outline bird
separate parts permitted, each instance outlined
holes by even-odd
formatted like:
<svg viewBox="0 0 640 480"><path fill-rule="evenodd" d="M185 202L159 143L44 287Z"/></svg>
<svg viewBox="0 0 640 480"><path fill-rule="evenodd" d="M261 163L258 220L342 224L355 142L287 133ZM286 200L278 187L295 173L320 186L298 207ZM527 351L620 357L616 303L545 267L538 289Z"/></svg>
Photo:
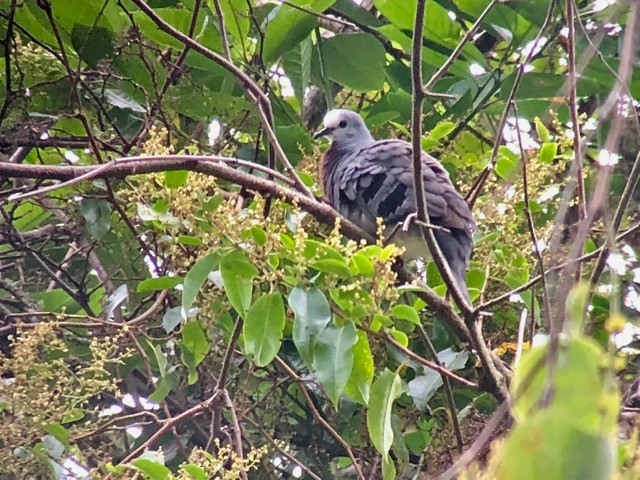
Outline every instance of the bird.
<svg viewBox="0 0 640 480"><path fill-rule="evenodd" d="M378 227L377 218L381 218L384 226L383 237L405 249L404 259L410 260L431 258L430 251L419 227L413 222L408 224L408 218L415 215L417 210L414 186L413 161L413 147L409 142L399 139L375 140L360 115L356 112L344 109L333 109L324 116L322 129L315 133L314 140L327 136L332 143L322 156L319 165L319 176L325 199L340 214L373 236L377 235ZM435 158L421 151L422 172L429 223L437 227L433 229L434 237L452 273L457 286L471 305L466 282L466 273L473 246L473 233L477 228L468 204L452 183L448 173ZM404 224L404 228L397 227Z"/></svg>

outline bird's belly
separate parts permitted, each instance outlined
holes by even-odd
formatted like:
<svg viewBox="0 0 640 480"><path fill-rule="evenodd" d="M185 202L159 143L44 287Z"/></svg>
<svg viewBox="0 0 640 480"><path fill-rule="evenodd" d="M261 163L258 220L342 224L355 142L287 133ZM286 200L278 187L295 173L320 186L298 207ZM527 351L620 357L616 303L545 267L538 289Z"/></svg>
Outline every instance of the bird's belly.
<svg viewBox="0 0 640 480"><path fill-rule="evenodd" d="M408 231L403 231L398 228L391 238L388 237L393 231L392 226L385 229L384 235L388 242L389 243L394 243L396 246L405 248L404 258L408 260L414 260L420 258L426 261L431 258L430 252L427 243L422 235L415 227L411 227Z"/></svg>

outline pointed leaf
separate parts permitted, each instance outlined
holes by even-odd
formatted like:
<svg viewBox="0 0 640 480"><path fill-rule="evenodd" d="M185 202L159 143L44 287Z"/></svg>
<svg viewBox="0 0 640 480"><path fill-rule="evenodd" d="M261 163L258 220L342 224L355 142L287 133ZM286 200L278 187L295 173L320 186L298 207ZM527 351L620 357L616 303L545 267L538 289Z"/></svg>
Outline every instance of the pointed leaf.
<svg viewBox="0 0 640 480"><path fill-rule="evenodd" d="M371 392L367 414L367 424L371 440L377 450L386 458L387 455L392 445L394 437L391 422L391 415L393 403L400 393L401 385L400 377L394 372L385 370L374 382L371 388Z"/></svg>
<svg viewBox="0 0 640 480"><path fill-rule="evenodd" d="M199 291L208 275L218 263L219 257L218 253L211 253L197 261L185 277L184 282L182 296L182 304L183 312L188 312L190 309Z"/></svg>
<svg viewBox="0 0 640 480"><path fill-rule="evenodd" d="M279 351L285 323L285 316L284 303L280 292L266 294L261 297L252 305L247 314L243 328L244 338L244 347L247 355L252 356L256 365L262 367L268 365L274 358Z"/></svg>
<svg viewBox="0 0 640 480"><path fill-rule="evenodd" d="M381 88L385 80L385 72L386 56L384 48L381 43L372 36L365 33L357 33L353 34L340 34L322 42L324 64L326 75L333 81L358 92L366 92L370 90Z"/></svg>
<svg viewBox="0 0 640 480"><path fill-rule="evenodd" d="M151 278L141 281L138 285L136 290L139 294L141 292L152 291L165 290L173 288L182 283L182 277L177 276L173 277L163 276L164 277Z"/></svg>
<svg viewBox="0 0 640 480"><path fill-rule="evenodd" d="M197 381L198 375L196 368L208 354L210 347L208 340L205 333L197 320L189 320L182 329L182 338L177 342L181 352L181 360L188 370L188 384L191 385Z"/></svg>
<svg viewBox="0 0 640 480"><path fill-rule="evenodd" d="M308 13L287 5L282 5L273 9L266 21L265 38L263 48L263 57L266 65L270 65L308 36L317 24L317 18ZM333 4L336 0L299 0L295 4L317 13L321 13Z"/></svg>
<svg viewBox="0 0 640 480"><path fill-rule="evenodd" d="M313 369L319 382L323 385L325 391L336 408L341 394L351 374L354 356L353 347L357 339L354 323L348 322L343 326L339 328L330 323L326 327L316 339L313 349Z"/></svg>
<svg viewBox="0 0 640 480"><path fill-rule="evenodd" d="M80 204L80 212L85 220L85 225L91 237L97 240L101 239L110 229L111 211L111 205L105 200L93 198L84 198Z"/></svg>
<svg viewBox="0 0 640 480"><path fill-rule="evenodd" d="M220 261L220 272L222 277L224 288L230 303L239 315L244 318L251 304L253 287L253 279L259 272L249 261L244 252L236 250L223 257Z"/></svg>
<svg viewBox="0 0 640 480"><path fill-rule="evenodd" d="M352 350L354 358L350 377L345 387L345 393L359 403L366 405L369 401L370 389L374 374L374 364L367 335L362 331L357 331L357 340Z"/></svg>
<svg viewBox="0 0 640 480"><path fill-rule="evenodd" d="M307 289L296 287L292 291L288 299L288 303L293 310L295 315L293 330L293 341L301 356L308 366L312 366L313 354L313 345L317 337L324 329L331 320L331 313L329 304L323 292L316 287L311 287Z"/></svg>

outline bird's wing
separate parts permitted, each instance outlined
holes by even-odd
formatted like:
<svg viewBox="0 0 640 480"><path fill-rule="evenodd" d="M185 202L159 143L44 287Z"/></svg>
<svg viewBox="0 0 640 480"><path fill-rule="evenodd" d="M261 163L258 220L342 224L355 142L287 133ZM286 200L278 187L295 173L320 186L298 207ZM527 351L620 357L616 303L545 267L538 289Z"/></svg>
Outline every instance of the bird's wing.
<svg viewBox="0 0 640 480"><path fill-rule="evenodd" d="M340 176L338 210L342 213L359 211L363 217L372 218L375 225L375 217L382 217L386 225L392 225L402 221L410 214L416 211L412 162L412 145L399 139L378 141L351 155L348 162L344 162L344 170ZM446 171L436 159L422 152L422 170L427 206L431 222L447 228L459 229L470 233L475 227L470 210L465 201L452 184Z"/></svg>

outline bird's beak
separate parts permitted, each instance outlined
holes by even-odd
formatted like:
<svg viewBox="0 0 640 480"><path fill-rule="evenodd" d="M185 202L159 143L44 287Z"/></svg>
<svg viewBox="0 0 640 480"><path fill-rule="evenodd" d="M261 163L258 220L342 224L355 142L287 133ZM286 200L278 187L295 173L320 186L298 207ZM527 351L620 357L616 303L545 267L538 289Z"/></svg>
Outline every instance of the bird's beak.
<svg viewBox="0 0 640 480"><path fill-rule="evenodd" d="M322 137L331 134L333 130L332 128L325 127L314 134L314 140L317 140Z"/></svg>

